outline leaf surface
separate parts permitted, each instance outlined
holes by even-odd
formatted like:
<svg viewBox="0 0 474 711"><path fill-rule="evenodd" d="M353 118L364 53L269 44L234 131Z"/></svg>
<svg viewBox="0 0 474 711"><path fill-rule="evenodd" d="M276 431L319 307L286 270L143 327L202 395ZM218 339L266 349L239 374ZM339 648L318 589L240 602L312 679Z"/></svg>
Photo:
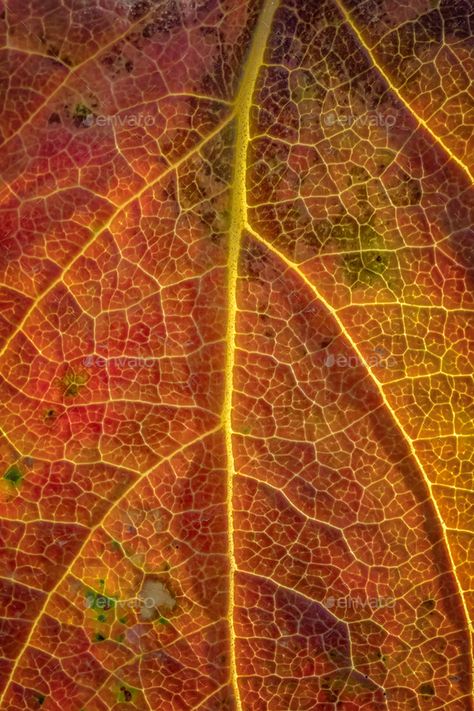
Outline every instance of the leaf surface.
<svg viewBox="0 0 474 711"><path fill-rule="evenodd" d="M406 6L391 0L185 0L7 1L1 19L2 102L0 175L1 369L1 485L2 710L106 711L110 710L363 711L467 710L471 709L470 632L472 558L473 346L472 36L470 3L417 0Z"/></svg>

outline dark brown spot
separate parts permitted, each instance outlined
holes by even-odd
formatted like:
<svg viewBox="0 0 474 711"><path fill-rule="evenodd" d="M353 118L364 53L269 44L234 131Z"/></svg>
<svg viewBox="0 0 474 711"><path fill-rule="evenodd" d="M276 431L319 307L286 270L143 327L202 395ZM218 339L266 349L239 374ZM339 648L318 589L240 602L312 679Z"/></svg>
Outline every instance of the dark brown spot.
<svg viewBox="0 0 474 711"><path fill-rule="evenodd" d="M420 694L424 696L434 696L435 692L433 685L433 684L429 683L425 683L421 685L420 684L419 690Z"/></svg>
<svg viewBox="0 0 474 711"><path fill-rule="evenodd" d="M146 13L150 7L148 0L138 0L138 2L135 2L129 11L128 17L131 21L135 21L141 19Z"/></svg>
<svg viewBox="0 0 474 711"><path fill-rule="evenodd" d="M434 600L432 599L426 599L428 600L424 600L421 604L421 606L424 610L431 611L435 608L436 604Z"/></svg>
<svg viewBox="0 0 474 711"><path fill-rule="evenodd" d="M57 414L55 410L51 408L47 410L45 414L44 419L46 423L50 424L56 420Z"/></svg>
<svg viewBox="0 0 474 711"><path fill-rule="evenodd" d="M142 32L142 36L145 38L150 38L156 33L158 29L158 25L155 23L151 23L146 25Z"/></svg>

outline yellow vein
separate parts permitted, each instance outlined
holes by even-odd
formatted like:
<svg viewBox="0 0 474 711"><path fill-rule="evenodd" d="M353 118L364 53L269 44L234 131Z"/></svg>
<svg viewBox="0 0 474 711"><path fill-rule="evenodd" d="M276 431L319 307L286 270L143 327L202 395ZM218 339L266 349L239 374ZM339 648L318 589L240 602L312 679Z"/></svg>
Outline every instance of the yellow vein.
<svg viewBox="0 0 474 711"><path fill-rule="evenodd" d="M36 297L26 312L18 325L9 336L0 350L0 356L3 355L14 338L23 328L30 315L43 299L47 295L62 281L67 271L79 258L85 254L87 250L103 232L110 228L118 215L132 203L139 199L142 195L159 183L167 176L175 171L195 154L198 154L204 146L220 133L230 122L235 114L230 115L189 151L174 163L164 169L162 173L150 183L146 183L142 188L128 198L120 205L115 209L104 225L92 233L91 237L87 240L79 251L67 262L58 275L49 285L47 288Z"/></svg>
<svg viewBox="0 0 474 711"><path fill-rule="evenodd" d="M236 128L233 191L229 237L228 270L228 316L226 346L225 385L222 418L224 428L227 459L227 522L229 561L229 607L230 677L234 693L237 711L242 711L242 706L238 685L235 642L236 638L234 623L236 559L234 545L233 492L235 469L232 438L232 407L234 376L237 303L236 291L238 276L238 265L242 235L247 219L247 202L246 185L247 155L250 139L250 115L253 95L259 72L263 66L264 54L277 4L275 0L266 0L258 19L245 67L236 103Z"/></svg>
<svg viewBox="0 0 474 711"><path fill-rule="evenodd" d="M467 604L463 589L458 576L457 569L447 538L447 526L442 516L436 498L433 493L433 485L428 476L416 451L413 441L406 432L397 414L389 402L380 381L376 378L361 351L350 335L343 321L338 312L321 294L318 289L296 263L292 261L277 249L251 227L248 223L246 228L258 242L263 245L292 271L297 274L317 299L333 317L340 330L356 353L361 363L363 363L369 376L377 389L387 410L391 415L405 441L409 447L412 456L424 481L443 533L445 548L453 573L465 617L466 629L471 627ZM468 632L471 655L472 657L472 639Z"/></svg>
<svg viewBox="0 0 474 711"><path fill-rule="evenodd" d="M444 142L442 138L433 131L425 120L412 108L378 61L373 52L368 45L359 29L355 24L350 15L343 4L342 0L334 0L334 1L345 21L353 31L362 47L368 55L373 66L384 79L388 86L396 95L399 100L411 114L415 117L418 122L444 150L447 155L456 162L459 166L468 176L473 183L474 177L467 166L452 152Z"/></svg>

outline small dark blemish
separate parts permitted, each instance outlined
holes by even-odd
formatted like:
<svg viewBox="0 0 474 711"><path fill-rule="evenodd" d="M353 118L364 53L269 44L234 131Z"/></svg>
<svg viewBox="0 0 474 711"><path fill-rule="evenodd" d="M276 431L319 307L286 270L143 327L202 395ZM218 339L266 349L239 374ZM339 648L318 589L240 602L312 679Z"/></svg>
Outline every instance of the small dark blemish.
<svg viewBox="0 0 474 711"><path fill-rule="evenodd" d="M56 411L51 408L46 411L45 416L45 418L44 416L45 421L50 423L54 421L56 419L57 415Z"/></svg>
<svg viewBox="0 0 474 711"><path fill-rule="evenodd" d="M431 611L435 608L436 604L434 600L432 599L426 599L421 603L421 607L425 609L426 610Z"/></svg>
<svg viewBox="0 0 474 711"><path fill-rule="evenodd" d="M147 25L146 25L142 32L142 36L145 38L150 38L156 33L158 29L158 25L155 23L151 23Z"/></svg>
<svg viewBox="0 0 474 711"><path fill-rule="evenodd" d="M432 683L424 683L419 687L419 691L421 695L426 696L433 696L435 695L435 691Z"/></svg>
<svg viewBox="0 0 474 711"><path fill-rule="evenodd" d="M119 688L122 693L124 698L124 701L128 702L132 700L132 694L126 687L123 686Z"/></svg>
<svg viewBox="0 0 474 711"><path fill-rule="evenodd" d="M61 123L61 119L59 114L55 112L49 116L48 121L49 124L60 123Z"/></svg>

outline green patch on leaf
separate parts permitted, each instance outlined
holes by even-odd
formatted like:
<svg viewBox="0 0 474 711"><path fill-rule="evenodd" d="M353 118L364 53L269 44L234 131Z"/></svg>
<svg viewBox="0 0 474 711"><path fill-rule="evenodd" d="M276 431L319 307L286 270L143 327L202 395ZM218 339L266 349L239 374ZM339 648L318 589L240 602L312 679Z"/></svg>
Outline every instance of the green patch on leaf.
<svg viewBox="0 0 474 711"><path fill-rule="evenodd" d="M160 616L157 620L157 622L163 625L168 625L170 624L168 619L162 616Z"/></svg>
<svg viewBox="0 0 474 711"><path fill-rule="evenodd" d="M95 611L107 611L114 608L116 603L116 598L108 597L107 595L88 589L85 594L86 598L86 606L91 609Z"/></svg>
<svg viewBox="0 0 474 711"><path fill-rule="evenodd" d="M93 114L92 110L84 104L79 103L74 107L73 118L74 124L78 127L86 127L90 125Z"/></svg>
<svg viewBox="0 0 474 711"><path fill-rule="evenodd" d="M94 641L99 642L105 641L106 639L106 638L103 634L99 633L96 633L94 636Z"/></svg>
<svg viewBox="0 0 474 711"><path fill-rule="evenodd" d="M80 389L88 380L88 376L84 374L76 373L71 371L65 375L62 381L62 385L64 390L64 394L68 397L73 397L77 395Z"/></svg>
<svg viewBox="0 0 474 711"><path fill-rule="evenodd" d="M376 251L370 251L366 252L354 253L345 255L343 259L346 277L352 287L358 283L368 285L372 285L388 267L388 258L387 253Z"/></svg>
<svg viewBox="0 0 474 711"><path fill-rule="evenodd" d="M23 475L21 471L17 465L11 465L6 471L4 475L4 479L10 482L15 486L18 486L21 482Z"/></svg>

